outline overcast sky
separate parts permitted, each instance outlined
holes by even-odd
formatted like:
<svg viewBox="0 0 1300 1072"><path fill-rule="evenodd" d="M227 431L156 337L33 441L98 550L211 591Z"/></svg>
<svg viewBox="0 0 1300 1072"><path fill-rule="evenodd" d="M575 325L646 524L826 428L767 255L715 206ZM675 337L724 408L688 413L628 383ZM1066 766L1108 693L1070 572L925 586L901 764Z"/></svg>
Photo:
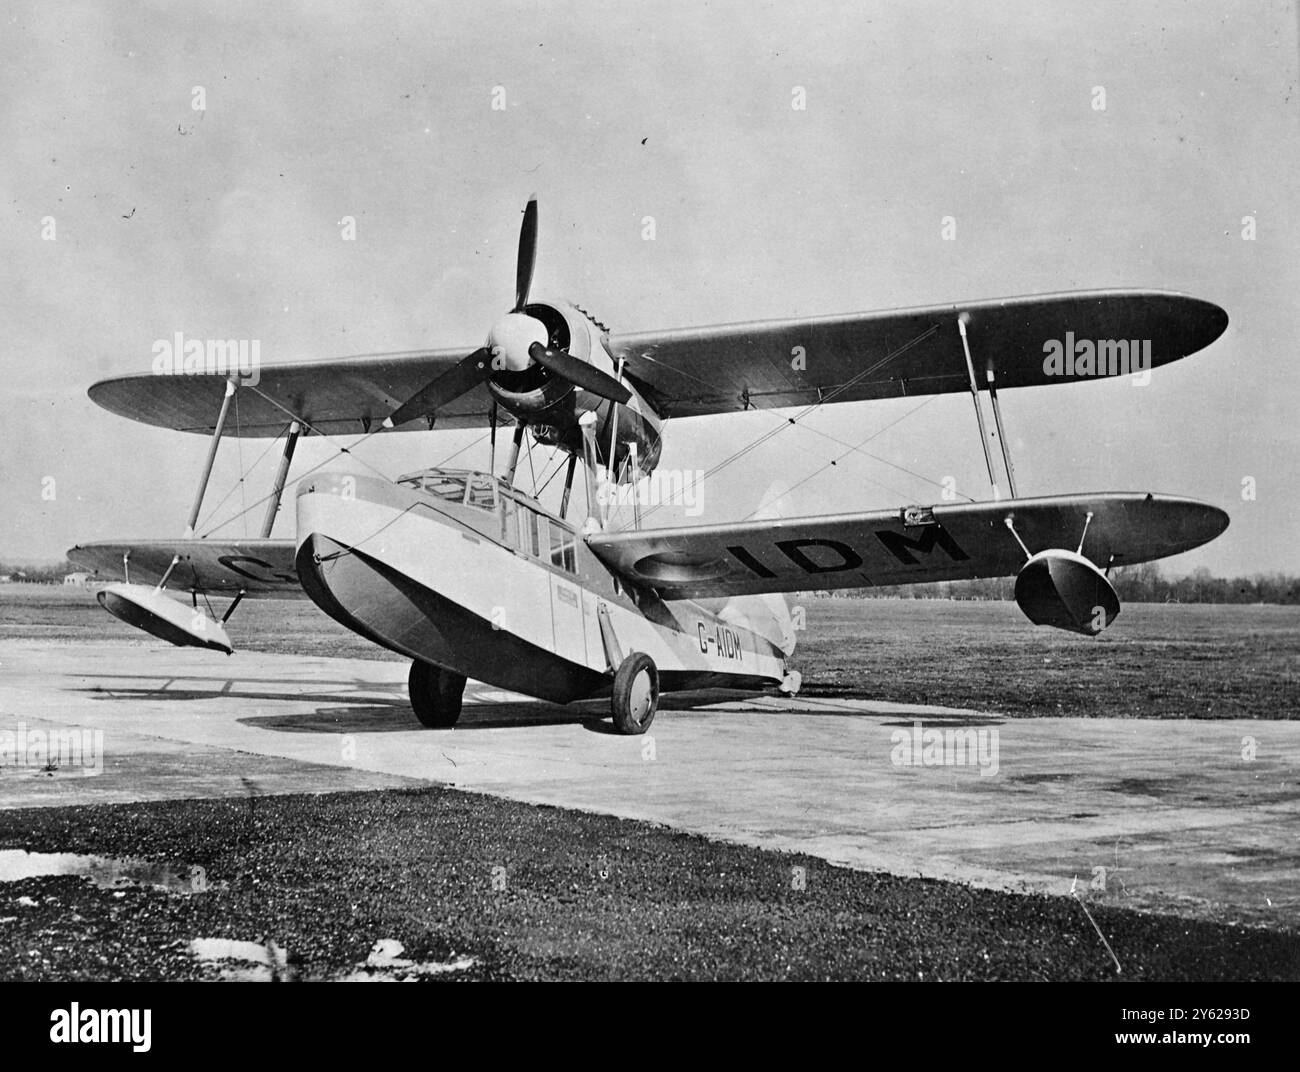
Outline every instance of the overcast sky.
<svg viewBox="0 0 1300 1072"><path fill-rule="evenodd" d="M55 559L79 540L180 535L203 456L204 440L124 421L91 404L85 391L97 378L148 370L153 341L174 335L260 339L263 362L478 343L511 303L520 208L533 191L541 203L540 249L534 296L574 297L617 331L832 313L1071 289L1154 286L1217 301L1233 320L1222 341L1133 388L1127 381L1031 389L1003 396L1021 495L1138 489L1193 496L1227 508L1233 524L1217 542L1169 563L1179 573L1203 564L1220 573L1297 572L1297 404L1300 400L1297 19L1291 3L522 4L9 2L0 44L0 201L5 207L0 299L6 336L0 397L0 558ZM788 514L935 502L944 476L979 499L988 489L969 398L932 400L869 444L894 466L855 455L786 496ZM799 482L845 449L812 429L792 429L705 484L705 520L742 517L772 488ZM761 413L669 423L663 466L704 469L767 430L777 418ZM361 452L390 475L436 462L478 434L439 432L374 437ZM918 406L913 400L826 407L809 425L854 443ZM207 500L214 507L267 441L227 440ZM274 467L265 456L221 516L263 495ZM336 448L310 439L299 448L299 472ZM339 220L356 219L357 241L343 241ZM275 534L292 536L292 508L284 509ZM941 238L943 216L956 218L956 241ZM655 241L642 240L642 217L655 216ZM806 110L792 109L793 87L805 88ZM1245 477L1257 481L1257 499L1242 501ZM1256 240L1242 239L1244 216L1255 218ZM491 109L499 85L509 106Z"/></svg>

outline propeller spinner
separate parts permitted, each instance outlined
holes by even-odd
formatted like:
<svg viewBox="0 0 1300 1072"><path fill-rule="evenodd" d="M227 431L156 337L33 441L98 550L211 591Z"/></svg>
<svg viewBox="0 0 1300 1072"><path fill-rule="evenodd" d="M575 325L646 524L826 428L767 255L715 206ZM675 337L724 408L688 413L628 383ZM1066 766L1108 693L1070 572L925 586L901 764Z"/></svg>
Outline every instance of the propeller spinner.
<svg viewBox="0 0 1300 1072"><path fill-rule="evenodd" d="M620 404L628 403L632 393L613 376L564 351L550 348L548 331L541 321L525 312L536 262L538 205L534 196L527 203L521 228L517 259L515 307L493 324L486 346L476 350L426 385L393 412L383 423L387 429L432 413L480 384L491 380L493 371L506 370L518 373L537 364L574 386Z"/></svg>

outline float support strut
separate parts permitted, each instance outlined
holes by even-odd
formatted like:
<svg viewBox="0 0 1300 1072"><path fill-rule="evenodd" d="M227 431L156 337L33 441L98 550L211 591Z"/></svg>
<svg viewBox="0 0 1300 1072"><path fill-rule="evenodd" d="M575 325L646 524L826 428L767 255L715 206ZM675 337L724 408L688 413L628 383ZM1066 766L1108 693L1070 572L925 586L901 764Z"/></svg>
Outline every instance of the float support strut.
<svg viewBox="0 0 1300 1072"><path fill-rule="evenodd" d="M244 596L246 591L245 589L240 589L226 610L221 619L221 624L225 624L232 615Z"/></svg>

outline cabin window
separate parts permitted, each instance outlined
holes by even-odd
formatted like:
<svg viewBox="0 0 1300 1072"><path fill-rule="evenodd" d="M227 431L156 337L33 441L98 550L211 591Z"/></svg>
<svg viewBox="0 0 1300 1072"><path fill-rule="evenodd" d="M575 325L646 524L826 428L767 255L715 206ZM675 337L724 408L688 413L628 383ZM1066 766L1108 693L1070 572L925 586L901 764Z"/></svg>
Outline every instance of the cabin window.
<svg viewBox="0 0 1300 1072"><path fill-rule="evenodd" d="M502 496L506 512L503 516L506 533L518 532L518 549L524 553L576 575L576 536L570 528L504 496ZM517 513L517 530L509 517L512 512Z"/></svg>
<svg viewBox="0 0 1300 1072"><path fill-rule="evenodd" d="M514 500L508 496L502 496L502 542L512 548L520 547L521 543L518 539L518 508Z"/></svg>
<svg viewBox="0 0 1300 1072"><path fill-rule="evenodd" d="M532 510L521 507L519 511L519 546L527 554L537 557L539 552L536 523L538 519L536 514Z"/></svg>
<svg viewBox="0 0 1300 1072"><path fill-rule="evenodd" d="M573 532L552 521L549 526L550 556L550 563L571 573L576 573L575 539Z"/></svg>

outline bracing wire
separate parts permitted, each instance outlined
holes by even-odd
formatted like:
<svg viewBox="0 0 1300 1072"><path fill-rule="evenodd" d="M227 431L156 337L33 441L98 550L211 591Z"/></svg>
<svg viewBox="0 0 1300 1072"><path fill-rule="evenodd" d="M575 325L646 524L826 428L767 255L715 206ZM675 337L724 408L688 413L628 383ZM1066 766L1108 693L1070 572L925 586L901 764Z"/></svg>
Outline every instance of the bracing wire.
<svg viewBox="0 0 1300 1072"><path fill-rule="evenodd" d="M894 350L847 381L828 392L794 416L782 419L780 424L764 433L707 470L697 479L692 479L692 484L699 484L711 478L741 458L827 404L896 358L938 331L940 325L934 324L927 329ZM652 506L642 514L643 519L665 505L661 503Z"/></svg>

